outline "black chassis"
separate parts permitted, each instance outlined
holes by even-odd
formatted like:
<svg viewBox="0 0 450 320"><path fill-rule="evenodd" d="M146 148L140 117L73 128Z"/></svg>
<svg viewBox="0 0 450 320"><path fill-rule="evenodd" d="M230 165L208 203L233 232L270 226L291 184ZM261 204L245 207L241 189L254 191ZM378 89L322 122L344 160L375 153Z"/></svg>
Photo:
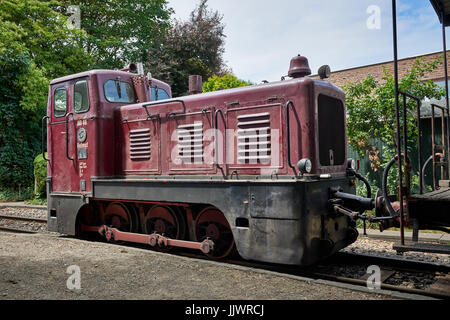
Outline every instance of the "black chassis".
<svg viewBox="0 0 450 320"><path fill-rule="evenodd" d="M148 201L193 204L205 204L214 206L223 212L231 227L238 252L244 259L274 263L297 265L311 265L321 260L354 242L358 235L354 222L346 216L333 212L328 203L331 188L341 187L343 192L355 194L354 180L342 173L324 178L314 176L299 178L287 177L265 178L243 177L232 180L215 179L210 177L168 177L146 178L139 177L99 178L91 178L92 194L61 194L51 193L51 178L47 178L48 204L48 230L70 235L75 235L76 217L82 206L88 204L90 199L102 199L136 201ZM248 226L239 226L242 219L248 221Z"/></svg>

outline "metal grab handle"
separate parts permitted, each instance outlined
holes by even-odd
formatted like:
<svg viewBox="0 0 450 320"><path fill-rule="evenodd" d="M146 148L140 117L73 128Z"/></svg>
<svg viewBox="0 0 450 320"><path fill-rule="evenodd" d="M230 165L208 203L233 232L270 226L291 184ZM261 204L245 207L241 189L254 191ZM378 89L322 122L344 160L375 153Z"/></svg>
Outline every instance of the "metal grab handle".
<svg viewBox="0 0 450 320"><path fill-rule="evenodd" d="M290 149L290 124L289 113L290 115L289 109L289 105L292 105L294 108L294 105L292 101L290 99L286 104L285 106L286 110L286 132L287 152L287 159L289 167L292 168L296 176L297 176L297 170L296 172L295 166L293 166L291 162Z"/></svg>
<svg viewBox="0 0 450 320"><path fill-rule="evenodd" d="M223 112L219 109L218 108L215 112L215 121L214 125L215 131L214 130L215 148L215 155L216 167L221 170L223 177L226 178L226 175L223 169L219 164L218 153L218 141L217 137L218 125L218 113L219 115L219 112L224 120L224 117Z"/></svg>
<svg viewBox="0 0 450 320"><path fill-rule="evenodd" d="M420 176L422 184L422 186L425 186L425 170L430 162L433 158L432 154L425 162L422 168ZM444 158L444 155L441 153L435 153L435 157ZM433 187L434 189L434 186Z"/></svg>
<svg viewBox="0 0 450 320"><path fill-rule="evenodd" d="M72 113L68 113L65 120L66 124L66 156L68 160L74 161L74 159L69 156L69 139L68 120L68 119L71 114L73 118L73 114Z"/></svg>
<svg viewBox="0 0 450 320"><path fill-rule="evenodd" d="M177 102L182 104L184 109L182 113L169 113L167 117L169 118L172 116L178 115L182 115L186 113L186 107L184 101L180 99L172 99L168 101L166 100L165 100L148 103L142 105L147 114L148 118L152 117L149 112L147 107L150 106L154 106L162 104L166 104L175 103Z"/></svg>
<svg viewBox="0 0 450 320"><path fill-rule="evenodd" d="M45 146L45 141L47 137L44 133L44 122L44 120L46 125L48 123L47 122L47 118L48 120L49 116L44 116L42 119L41 123L42 127L41 142L41 149L43 157L43 159L49 162L49 160L45 155L44 144ZM45 128L46 126L45 124Z"/></svg>

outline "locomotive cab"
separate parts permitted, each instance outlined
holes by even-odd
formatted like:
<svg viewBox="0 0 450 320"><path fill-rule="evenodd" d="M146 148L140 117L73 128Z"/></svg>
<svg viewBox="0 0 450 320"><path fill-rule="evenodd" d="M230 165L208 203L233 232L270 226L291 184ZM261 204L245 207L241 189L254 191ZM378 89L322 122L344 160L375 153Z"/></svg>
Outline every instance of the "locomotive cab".
<svg viewBox="0 0 450 320"><path fill-rule="evenodd" d="M114 135L114 110L121 106L138 102L138 99L132 78L137 76L131 73L117 70L93 70L56 79L50 82L47 114L46 118L47 122L48 170L47 181L49 194L71 197L76 195L87 198L91 193L91 177L102 176L113 176L115 172L114 156L116 148L114 139L109 138ZM159 80L153 79L145 97L141 98L141 102L171 98L170 86ZM56 222L54 212L49 220L49 225Z"/></svg>

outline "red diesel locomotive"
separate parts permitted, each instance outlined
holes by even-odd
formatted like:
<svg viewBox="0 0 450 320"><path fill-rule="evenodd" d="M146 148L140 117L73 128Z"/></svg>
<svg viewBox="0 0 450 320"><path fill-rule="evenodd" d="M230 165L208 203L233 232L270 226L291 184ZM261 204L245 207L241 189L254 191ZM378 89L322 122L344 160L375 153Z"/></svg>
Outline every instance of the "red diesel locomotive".
<svg viewBox="0 0 450 320"><path fill-rule="evenodd" d="M48 230L70 235L81 235L88 232L98 232L110 240L146 243L157 248L180 247L200 250L212 258L226 258L235 248L243 259L295 265L310 265L353 243L358 235L355 225L356 213L373 207L373 200L354 196L356 175L347 158L345 96L343 91L328 82L307 77L311 74L306 57L298 56L292 59L289 74L292 79L239 88L172 98L170 87L163 82L135 73L116 70L93 70L53 80L50 84L47 115L43 120L47 126L48 166L47 190L48 198Z"/></svg>

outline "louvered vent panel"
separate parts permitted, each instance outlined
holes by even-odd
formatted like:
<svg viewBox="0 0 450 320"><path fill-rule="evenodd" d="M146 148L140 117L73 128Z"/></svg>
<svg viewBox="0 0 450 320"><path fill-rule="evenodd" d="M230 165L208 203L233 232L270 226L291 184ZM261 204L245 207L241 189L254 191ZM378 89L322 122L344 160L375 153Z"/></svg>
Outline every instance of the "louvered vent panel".
<svg viewBox="0 0 450 320"><path fill-rule="evenodd" d="M151 158L151 142L150 129L137 129L135 130L131 130L129 135L130 143L130 159L136 161L143 160L147 160Z"/></svg>
<svg viewBox="0 0 450 320"><path fill-rule="evenodd" d="M251 114L238 116L238 163L244 164L247 163L252 163L254 164L259 163L266 164L270 162L271 156L271 142L270 119L270 113L259 113L257 114Z"/></svg>
<svg viewBox="0 0 450 320"><path fill-rule="evenodd" d="M179 125L177 129L178 143L178 156L180 160L184 163L203 163L203 122L196 122L193 124L189 124Z"/></svg>

